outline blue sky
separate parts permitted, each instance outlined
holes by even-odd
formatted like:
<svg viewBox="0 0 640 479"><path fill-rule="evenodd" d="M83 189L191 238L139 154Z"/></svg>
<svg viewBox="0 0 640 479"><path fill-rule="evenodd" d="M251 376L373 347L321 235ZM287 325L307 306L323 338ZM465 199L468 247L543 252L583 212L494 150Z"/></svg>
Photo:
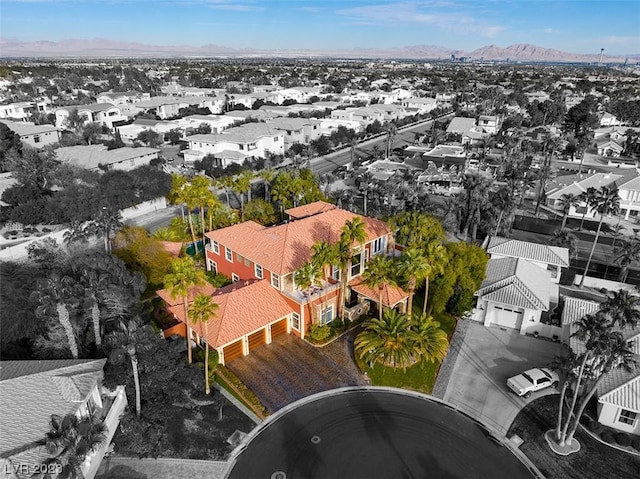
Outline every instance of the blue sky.
<svg viewBox="0 0 640 479"><path fill-rule="evenodd" d="M413 45L435 45L469 51L488 44L504 47L516 43L528 43L574 53L597 53L604 47L606 55L640 53L640 1L636 0L474 0L431 1L333 0L15 0L0 0L0 36L23 41L102 38L159 45L193 45L214 44L238 48L263 49L325 49L399 47Z"/></svg>

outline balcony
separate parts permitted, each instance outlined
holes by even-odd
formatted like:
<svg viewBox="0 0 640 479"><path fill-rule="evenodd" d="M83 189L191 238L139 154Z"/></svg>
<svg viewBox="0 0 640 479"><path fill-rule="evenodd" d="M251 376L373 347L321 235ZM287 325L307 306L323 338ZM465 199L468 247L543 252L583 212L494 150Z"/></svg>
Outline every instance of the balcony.
<svg viewBox="0 0 640 479"><path fill-rule="evenodd" d="M292 299L301 304L306 304L332 292L337 291L340 287L339 283L333 283L323 280L322 280L320 285L315 285L308 290L295 289L292 291L283 289L281 292Z"/></svg>

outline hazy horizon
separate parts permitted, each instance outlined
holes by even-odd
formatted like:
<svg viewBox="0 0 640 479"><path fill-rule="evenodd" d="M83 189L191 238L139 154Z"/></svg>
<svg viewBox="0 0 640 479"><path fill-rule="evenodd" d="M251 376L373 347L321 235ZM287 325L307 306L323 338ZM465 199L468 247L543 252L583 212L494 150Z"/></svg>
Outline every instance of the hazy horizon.
<svg viewBox="0 0 640 479"><path fill-rule="evenodd" d="M2 37L23 42L103 38L107 40L165 46L199 46L211 44L236 49L273 50L290 50L294 49L327 50L378 48L397 48L415 45L433 45L467 52L492 43L501 47L522 43L579 54L598 54L603 47L606 55L640 54L640 2L629 0L598 1L582 0L549 1L545 0L444 1L316 0L103 0L3 0L0 4L0 29Z"/></svg>

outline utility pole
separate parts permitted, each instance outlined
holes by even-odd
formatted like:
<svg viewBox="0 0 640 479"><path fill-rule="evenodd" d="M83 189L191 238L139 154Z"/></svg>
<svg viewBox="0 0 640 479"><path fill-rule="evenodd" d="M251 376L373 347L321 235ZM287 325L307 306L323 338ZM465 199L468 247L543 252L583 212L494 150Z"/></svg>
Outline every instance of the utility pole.
<svg viewBox="0 0 640 479"><path fill-rule="evenodd" d="M598 64L600 66L602 64L602 60L603 56L604 48L601 48L600 53Z"/></svg>

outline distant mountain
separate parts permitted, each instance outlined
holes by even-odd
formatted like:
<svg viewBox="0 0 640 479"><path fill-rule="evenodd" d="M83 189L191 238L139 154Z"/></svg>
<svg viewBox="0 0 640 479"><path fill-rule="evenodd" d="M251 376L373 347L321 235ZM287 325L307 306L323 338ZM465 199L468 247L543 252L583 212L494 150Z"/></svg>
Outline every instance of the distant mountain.
<svg viewBox="0 0 640 479"><path fill-rule="evenodd" d="M68 39L58 42L42 41L26 42L0 37L0 57L43 57L48 58L71 57L271 57L275 56L290 57L378 58L411 59L448 59L452 55L480 60L504 60L532 62L578 62L591 63L599 61L599 52L591 55L574 54L527 44L515 44L504 48L494 45L484 46L471 52L466 52L433 45L416 45L397 48L348 48L337 50L319 50L302 49L274 50L240 49L212 44L200 46L178 45L153 45L96 38L92 39ZM627 57L603 55L603 61L607 63L623 63ZM628 55L629 60L636 62L640 59L640 54Z"/></svg>

